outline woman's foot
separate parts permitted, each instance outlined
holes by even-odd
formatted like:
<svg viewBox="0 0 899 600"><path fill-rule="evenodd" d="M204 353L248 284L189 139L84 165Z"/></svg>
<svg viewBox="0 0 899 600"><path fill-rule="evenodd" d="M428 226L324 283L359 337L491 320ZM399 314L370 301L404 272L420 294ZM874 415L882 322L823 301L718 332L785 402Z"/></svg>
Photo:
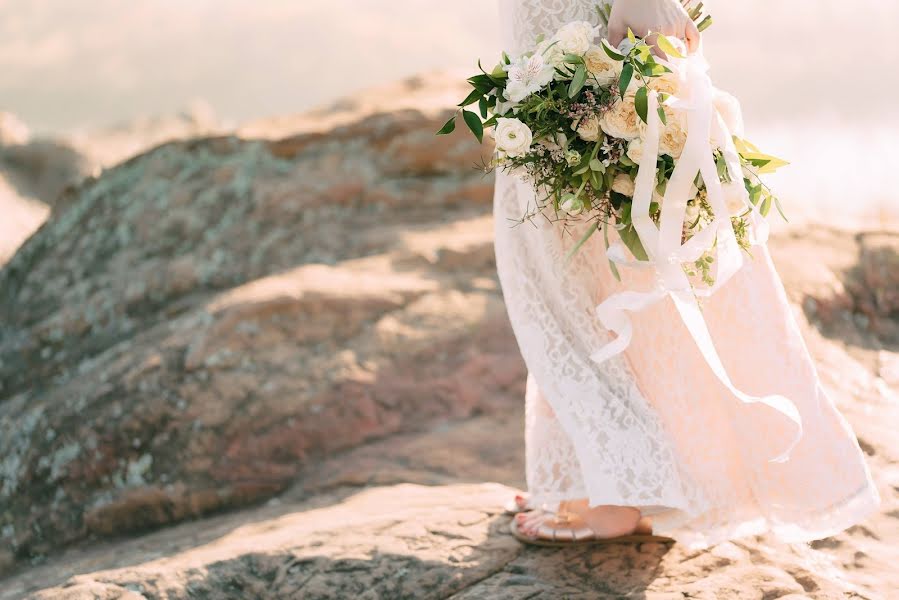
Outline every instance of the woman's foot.
<svg viewBox="0 0 899 600"><path fill-rule="evenodd" d="M584 538L586 534L590 533L597 538L612 538L636 534L651 534L651 526L648 519L641 518L640 511L634 508L618 506L601 506L590 508L586 500L562 502L557 513L539 510L531 510L515 515L517 528L523 535L534 538L560 540L576 540Z"/></svg>
<svg viewBox="0 0 899 600"><path fill-rule="evenodd" d="M507 514L514 515L534 508L530 503L530 497L526 494L516 494L513 499L507 502L504 506L504 508Z"/></svg>

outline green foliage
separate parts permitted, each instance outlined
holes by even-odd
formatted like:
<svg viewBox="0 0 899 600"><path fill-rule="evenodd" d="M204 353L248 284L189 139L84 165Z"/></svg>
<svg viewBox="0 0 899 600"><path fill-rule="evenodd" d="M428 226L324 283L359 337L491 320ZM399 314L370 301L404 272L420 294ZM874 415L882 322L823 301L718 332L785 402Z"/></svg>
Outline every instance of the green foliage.
<svg viewBox="0 0 899 600"><path fill-rule="evenodd" d="M648 87L644 86L637 90L634 101L637 114L644 123L648 123Z"/></svg>
<svg viewBox="0 0 899 600"><path fill-rule="evenodd" d="M586 67L584 64L580 64L577 68L569 86L568 93L568 98L575 98L580 92L585 85L587 74Z"/></svg>
<svg viewBox="0 0 899 600"><path fill-rule="evenodd" d="M482 122L478 115L472 112L466 110L462 110L463 119L469 128L478 140L479 142L483 142L483 134L484 130Z"/></svg>
<svg viewBox="0 0 899 600"><path fill-rule="evenodd" d="M676 48L666 36L661 33L657 35L656 43L660 50L670 57L679 58L684 58L683 54Z"/></svg>
<svg viewBox="0 0 899 600"><path fill-rule="evenodd" d="M616 176L636 177L638 165L626 155L627 142L602 135L598 141L583 140L574 130L581 118L596 117L619 102L634 102L634 109L643 123L648 122L650 94L657 94L658 106L656 113L664 127L668 117L663 106L669 95L651 90L650 81L672 71L657 60L649 43L628 30L629 48L625 53L601 40L600 45L606 55L622 64L619 79L611 85L598 85L587 70L584 57L577 54L564 54L553 81L516 104L505 116L520 119L530 130L536 143L525 155L498 158L485 167L521 170L539 192L535 210L522 217L521 222L538 215L564 222L571 217L561 208L563 199L570 211L581 206L591 223L567 256L568 261L601 227L607 249L610 228L616 229L622 242L639 261L649 259L631 219L632 199L611 190ZM481 142L485 129L496 126L499 118L497 103L503 101L508 75L505 69L513 60L504 52L498 64L489 73L478 63L481 72L467 80L472 90L458 106L463 120L474 136ZM788 163L764 153L747 141L735 138L734 142L744 171L744 180L750 203L765 215L774 207L783 214L780 202L758 177ZM714 219L701 175L694 180L699 193L691 203L694 211L699 203L698 216L685 226L685 240ZM654 188L663 195L675 165L675 159L668 155L659 155ZM713 280L713 256L707 255L686 268L707 283ZM731 218L741 248L749 248L747 213ZM669 37L657 33L653 38L658 49L672 59L684 57ZM702 3L686 2L686 7L691 18L704 30L712 21L703 11ZM739 174L731 172L719 150L714 156L719 179L724 182ZM649 218L658 223L662 212L659 202L650 203ZM445 123L438 134L445 135L454 131L458 113ZM608 19L608 11L601 6L596 8L601 19ZM613 273L618 277L617 267L610 263Z"/></svg>
<svg viewBox="0 0 899 600"><path fill-rule="evenodd" d="M436 135L446 135L452 133L455 129L455 120L456 118L455 115L449 119L437 133Z"/></svg>

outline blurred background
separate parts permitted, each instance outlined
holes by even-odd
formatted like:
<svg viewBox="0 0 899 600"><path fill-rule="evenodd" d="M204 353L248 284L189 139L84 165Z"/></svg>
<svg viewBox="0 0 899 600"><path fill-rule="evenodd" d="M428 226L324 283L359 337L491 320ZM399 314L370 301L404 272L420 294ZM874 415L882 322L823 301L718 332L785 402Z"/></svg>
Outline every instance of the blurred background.
<svg viewBox="0 0 899 600"><path fill-rule="evenodd" d="M499 508L523 483L524 368L506 314L493 256L492 181L474 167L485 153L464 130L439 139L433 135L462 96L479 57L490 66L499 56L497 3L492 0L0 0L0 578L0 600L13 600L81 574L79 581L33 598L273 598L424 597L508 597L506 583L529 598L563 587L578 597L681 591L692 597L735 598L810 593L828 597L891 598L899 587L899 446L899 206L898 3L885 0L706 0L716 23L703 36L715 83L742 100L749 140L792 163L768 181L783 199L790 225L773 218L772 254L824 383L858 435L885 502L872 520L817 545L796 549L765 538L725 547L719 554L617 548L572 577L570 559L524 552L507 534Z"/></svg>

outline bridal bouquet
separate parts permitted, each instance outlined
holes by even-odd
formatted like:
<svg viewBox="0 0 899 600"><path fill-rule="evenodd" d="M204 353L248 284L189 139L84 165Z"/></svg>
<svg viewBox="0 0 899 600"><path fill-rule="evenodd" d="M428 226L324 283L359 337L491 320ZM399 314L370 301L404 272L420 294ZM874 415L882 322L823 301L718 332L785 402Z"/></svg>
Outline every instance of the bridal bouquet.
<svg viewBox="0 0 899 600"><path fill-rule="evenodd" d="M539 38L528 52L514 58L503 52L501 61L490 73L484 70L467 80L474 89L459 105L462 119L479 141L492 128L496 151L490 166L520 176L537 190L537 202L521 218L521 223L540 214L556 222L587 218L592 224L568 255L574 254L592 234L602 229L608 250L610 228L614 230L632 258L616 248L609 252L610 265L617 278L616 263L644 262L659 254L658 227L671 231L672 225L663 225L663 206L670 204L671 219L682 219L677 242L681 267L694 280L713 287L716 279L715 258L725 220L739 249L749 250L773 204L783 214L779 201L759 177L787 163L764 153L744 139L739 103L730 95L710 86L702 57L687 56L681 41L654 34L652 44L630 33L618 48L598 36L599 28L588 22L569 22L549 38ZM712 22L699 5L689 11L702 31ZM457 116L453 116L437 134L453 132ZM609 6L599 6L598 15L607 23ZM691 128L697 128L696 139L687 144ZM709 132L698 140L700 128Z"/></svg>

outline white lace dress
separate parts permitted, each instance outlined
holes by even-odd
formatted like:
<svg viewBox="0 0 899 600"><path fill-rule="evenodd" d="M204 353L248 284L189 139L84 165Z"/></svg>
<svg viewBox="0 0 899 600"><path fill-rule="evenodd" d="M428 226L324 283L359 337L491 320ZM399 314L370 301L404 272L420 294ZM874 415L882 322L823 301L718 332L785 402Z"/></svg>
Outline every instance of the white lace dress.
<svg viewBox="0 0 899 600"><path fill-rule="evenodd" d="M654 517L654 529L698 548L724 539L771 530L788 541L802 541L829 536L860 520L877 506L879 500L853 432L822 389L767 249L755 249L753 259L704 306L704 314L723 361L736 385L750 394L783 394L794 401L802 415L805 435L787 463L768 462L783 447L775 445L790 435L790 425L766 406L741 404L713 377L669 300L634 316L634 339L625 354L598 365L589 356L613 337L598 324L594 308L608 295L623 289L648 289L651 283L646 272L622 270L623 282L616 281L610 272L601 235L593 236L566 269L560 266L566 253L580 238L586 223L563 229L543 219L513 226L536 202L530 185L498 172L494 205L497 267L514 332L529 371L526 398L527 483L535 502L553 507L563 499L588 498L591 505L631 505ZM540 33L550 35L567 21L586 20L597 23L596 0L500 0L500 21L504 29L503 48L513 55L526 50Z"/></svg>

